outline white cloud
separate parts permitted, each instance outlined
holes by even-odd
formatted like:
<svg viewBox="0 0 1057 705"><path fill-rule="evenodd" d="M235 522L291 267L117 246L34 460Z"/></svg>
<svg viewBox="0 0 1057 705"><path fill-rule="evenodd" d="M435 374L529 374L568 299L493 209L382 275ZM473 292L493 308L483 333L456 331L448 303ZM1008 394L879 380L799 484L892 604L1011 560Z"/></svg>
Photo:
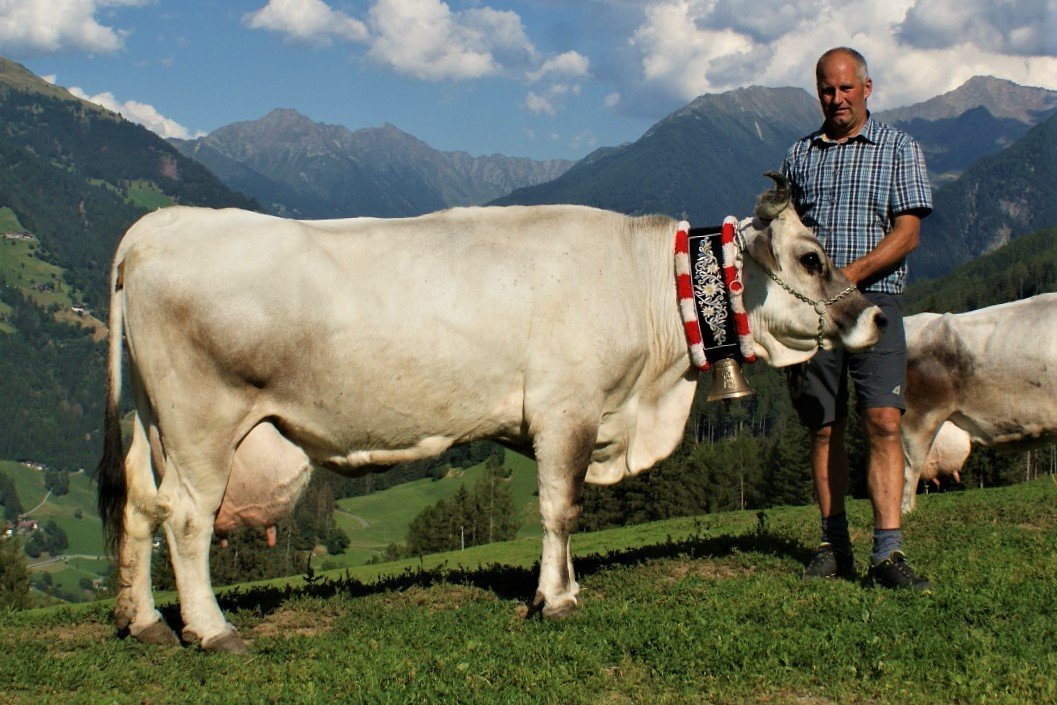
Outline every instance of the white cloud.
<svg viewBox="0 0 1057 705"><path fill-rule="evenodd" d="M554 55L541 55L528 36L522 19L516 12L496 9L478 3L457 12L446 0L373 0L362 21L335 10L325 0L271 0L263 8L242 17L247 27L279 33L286 41L317 46L329 45L336 39L366 44L365 56L375 64L401 75L428 82L476 80L487 78L522 79L536 87L525 96L522 106L534 113L552 115L562 108L567 97L579 94L582 82L590 79L590 60L584 54L572 50Z"/></svg>
<svg viewBox="0 0 1057 705"><path fill-rule="evenodd" d="M568 51L546 59L539 68L528 73L527 77L530 82L536 82L545 77L556 75L584 79L589 77L589 59L576 51Z"/></svg>
<svg viewBox="0 0 1057 705"><path fill-rule="evenodd" d="M614 92L609 94L604 98L603 103L604 107L608 109L613 109L620 103L621 99L621 94L618 92Z"/></svg>
<svg viewBox="0 0 1057 705"><path fill-rule="evenodd" d="M518 78L546 85L524 102L533 111L551 114L559 107L558 98L577 92L569 84L590 79L590 60L581 53L570 51L551 56L541 56L528 36L522 18L515 12L479 5L455 12L446 0L373 0L362 22L336 10L322 0L271 0L267 5L243 17L247 27L280 33L288 41L306 44L327 45L336 39L367 44L366 57L378 65L405 76L430 82L472 80L493 77Z"/></svg>
<svg viewBox="0 0 1057 705"><path fill-rule="evenodd" d="M442 0L377 0L368 13L372 37L368 58L401 74L430 81L474 79L499 75L533 59L537 53L526 34L520 18L516 13L484 7L455 12Z"/></svg>
<svg viewBox="0 0 1057 705"><path fill-rule="evenodd" d="M335 38L355 42L366 41L369 32L363 22L333 9L321 0L269 0L267 5L243 16L243 21L249 28L270 31L283 35L286 41L308 45L329 46Z"/></svg>
<svg viewBox="0 0 1057 705"><path fill-rule="evenodd" d="M551 100L530 90L527 94L523 106L533 113L539 114L556 115L557 109Z"/></svg>
<svg viewBox="0 0 1057 705"><path fill-rule="evenodd" d="M619 79L622 109L634 110L634 104L664 96L673 102L753 84L774 86L795 85L813 91L813 68L819 54L832 46L847 45L859 49L868 59L876 88L870 104L877 109L915 103L956 87L975 74L992 74L1024 84L1057 88L1057 0L863 0L851 4L840 0L804 0L798 3L762 0L746 12L742 3L731 0L645 0L642 19L629 40L639 59L635 73Z"/></svg>
<svg viewBox="0 0 1057 705"><path fill-rule="evenodd" d="M581 87L579 83L552 83L541 92L529 91L523 104L530 111L539 114L555 115L563 107L564 99L570 96L580 95Z"/></svg>
<svg viewBox="0 0 1057 705"><path fill-rule="evenodd" d="M101 25L95 16L100 8L112 6L138 6L147 4L147 0L0 0L0 51L9 55L49 54L70 50L86 51L92 53L114 53L124 48L124 41L129 31Z"/></svg>
<svg viewBox="0 0 1057 705"><path fill-rule="evenodd" d="M531 112L554 116L564 105L564 98L573 95L579 95L582 81L590 77L588 58L574 51L569 51L545 59L537 69L527 73L526 78L531 84L544 83L544 86L527 94L523 106Z"/></svg>
<svg viewBox="0 0 1057 705"><path fill-rule="evenodd" d="M158 112L156 108L148 104L130 100L121 102L110 92L104 92L91 96L77 86L67 88L71 94L77 97L99 105L113 112L120 113L125 119L141 125L154 132L163 138L176 138L185 139L201 136L205 133L200 132L193 135L186 127ZM48 79L54 84L54 75Z"/></svg>

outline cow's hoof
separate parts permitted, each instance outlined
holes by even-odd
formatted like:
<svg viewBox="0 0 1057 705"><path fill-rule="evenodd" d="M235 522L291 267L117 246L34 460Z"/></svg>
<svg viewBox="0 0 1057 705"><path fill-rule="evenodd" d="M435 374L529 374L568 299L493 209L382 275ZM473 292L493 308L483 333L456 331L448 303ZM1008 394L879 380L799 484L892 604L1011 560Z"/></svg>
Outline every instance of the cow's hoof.
<svg viewBox="0 0 1057 705"><path fill-rule="evenodd" d="M174 647L181 645L179 639L170 627L160 620L131 635L138 641L144 644L155 646Z"/></svg>
<svg viewBox="0 0 1057 705"><path fill-rule="evenodd" d="M542 615L545 620L554 621L566 618L575 614L578 610L577 602L575 598L570 598L560 601L555 604L549 602L542 607Z"/></svg>
<svg viewBox="0 0 1057 705"><path fill-rule="evenodd" d="M221 653L244 654L249 653L249 649L243 639L234 631L228 631L215 638L204 641L200 645L203 650L215 653Z"/></svg>

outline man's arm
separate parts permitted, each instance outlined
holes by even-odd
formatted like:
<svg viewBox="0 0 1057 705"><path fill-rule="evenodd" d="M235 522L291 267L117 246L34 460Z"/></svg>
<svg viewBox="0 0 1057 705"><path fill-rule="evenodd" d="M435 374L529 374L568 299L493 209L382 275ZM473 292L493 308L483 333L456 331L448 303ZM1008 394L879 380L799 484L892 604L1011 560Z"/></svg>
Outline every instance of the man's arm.
<svg viewBox="0 0 1057 705"><path fill-rule="evenodd" d="M913 210L896 215L891 231L882 238L875 248L862 257L841 268L851 282L855 284L873 278L876 274L889 270L916 248L918 244L922 217L927 212Z"/></svg>

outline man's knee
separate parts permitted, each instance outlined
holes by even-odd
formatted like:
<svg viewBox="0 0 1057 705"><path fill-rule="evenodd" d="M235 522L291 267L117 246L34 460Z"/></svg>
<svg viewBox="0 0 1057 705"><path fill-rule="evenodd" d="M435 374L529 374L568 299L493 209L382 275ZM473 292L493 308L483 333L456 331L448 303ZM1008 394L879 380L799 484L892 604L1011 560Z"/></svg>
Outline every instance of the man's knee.
<svg viewBox="0 0 1057 705"><path fill-rule="evenodd" d="M869 408L862 411L862 420L865 433L868 439L879 441L895 441L899 439L901 426L901 412L898 408L883 407L879 408Z"/></svg>

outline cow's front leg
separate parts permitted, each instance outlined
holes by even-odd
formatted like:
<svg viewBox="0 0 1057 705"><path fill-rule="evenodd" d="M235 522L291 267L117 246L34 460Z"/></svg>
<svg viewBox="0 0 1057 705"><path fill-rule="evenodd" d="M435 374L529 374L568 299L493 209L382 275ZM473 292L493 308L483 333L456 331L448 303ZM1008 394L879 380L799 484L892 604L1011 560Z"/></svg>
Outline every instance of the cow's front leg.
<svg viewBox="0 0 1057 705"><path fill-rule="evenodd" d="M555 447L549 448L548 443L537 441L538 491L543 532L539 584L533 604L533 611L541 611L546 619L559 619L576 611L579 586L575 579L569 539L582 510L583 487L596 433L581 429L556 440Z"/></svg>
<svg viewBox="0 0 1057 705"><path fill-rule="evenodd" d="M159 503L168 506L169 518L164 524L179 596L181 613L185 624L182 635L185 641L199 644L204 650L240 653L248 651L246 645L223 616L212 590L209 572L209 553L215 513L221 502L224 489L224 483L202 481L191 491L183 484L174 480L176 474L170 466L160 488ZM195 474L200 480L207 474Z"/></svg>

